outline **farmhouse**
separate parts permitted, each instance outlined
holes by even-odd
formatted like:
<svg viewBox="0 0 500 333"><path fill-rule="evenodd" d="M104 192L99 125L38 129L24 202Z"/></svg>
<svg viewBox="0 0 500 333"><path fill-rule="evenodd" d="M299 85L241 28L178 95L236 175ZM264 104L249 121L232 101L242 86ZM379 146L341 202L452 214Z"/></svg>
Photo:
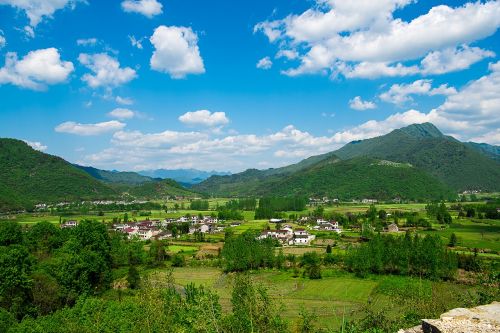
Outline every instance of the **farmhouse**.
<svg viewBox="0 0 500 333"><path fill-rule="evenodd" d="M66 222L61 225L61 228L73 228L77 226L78 224L79 223L75 220L70 220Z"/></svg>
<svg viewBox="0 0 500 333"><path fill-rule="evenodd" d="M315 239L314 235L309 234L309 232L304 229L296 229L293 234L293 238L292 241L294 245L306 245L310 244L311 241Z"/></svg>

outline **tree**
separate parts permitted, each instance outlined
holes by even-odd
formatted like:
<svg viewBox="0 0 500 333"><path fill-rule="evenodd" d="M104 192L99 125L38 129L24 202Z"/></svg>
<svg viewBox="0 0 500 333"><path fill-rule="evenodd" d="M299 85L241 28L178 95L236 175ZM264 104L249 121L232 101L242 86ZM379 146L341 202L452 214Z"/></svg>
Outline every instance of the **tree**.
<svg viewBox="0 0 500 333"><path fill-rule="evenodd" d="M306 275L311 279L321 279L321 260L319 256L316 252L308 252L304 253L301 259L301 265L304 269L304 275Z"/></svg>
<svg viewBox="0 0 500 333"><path fill-rule="evenodd" d="M17 318L20 319L25 315L30 306L31 300L31 294L32 280L30 276L34 262L33 258L28 251L26 247L17 244L6 247L0 245L0 306L6 309Z"/></svg>
<svg viewBox="0 0 500 333"><path fill-rule="evenodd" d="M269 296L266 289L259 285L255 285L249 276L245 274L237 274L234 280L231 301L233 311L231 316L228 319L228 323L227 332L240 332L244 333L257 332L266 332L270 333L287 332L287 327L286 322L281 318L280 313Z"/></svg>
<svg viewBox="0 0 500 333"><path fill-rule="evenodd" d="M447 244L451 247L455 247L458 241L457 237L455 233L452 233L450 236L449 244Z"/></svg>
<svg viewBox="0 0 500 333"><path fill-rule="evenodd" d="M175 267L181 267L185 266L185 259L183 255L179 254L175 254L172 258L172 266Z"/></svg>
<svg viewBox="0 0 500 333"><path fill-rule="evenodd" d="M0 246L8 246L14 244L21 244L23 240L22 230L20 224L14 221L7 221L3 222L0 222Z"/></svg>
<svg viewBox="0 0 500 333"><path fill-rule="evenodd" d="M331 254L332 252L332 248L330 244L328 244L326 248L326 252L327 254Z"/></svg>
<svg viewBox="0 0 500 333"><path fill-rule="evenodd" d="M134 265L130 265L128 270L127 279L128 285L130 289L136 289L139 287L140 281L140 276L138 271Z"/></svg>

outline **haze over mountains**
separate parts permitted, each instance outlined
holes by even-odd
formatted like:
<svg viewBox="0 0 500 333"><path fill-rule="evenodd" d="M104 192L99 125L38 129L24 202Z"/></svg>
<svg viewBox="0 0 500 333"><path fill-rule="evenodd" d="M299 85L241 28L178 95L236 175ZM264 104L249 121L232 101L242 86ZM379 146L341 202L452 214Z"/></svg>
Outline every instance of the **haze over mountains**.
<svg viewBox="0 0 500 333"><path fill-rule="evenodd" d="M209 171L205 171L194 169L159 169L155 170L151 170L139 171L138 174L146 176L153 178L172 179L184 184L190 185L199 183L212 176L217 175L222 176L232 174L229 172Z"/></svg>
<svg viewBox="0 0 500 333"><path fill-rule="evenodd" d="M213 175L204 181L198 182L209 175L222 173L191 170L166 170L148 171L153 176L171 176L192 187L188 190L173 179L159 179L133 172L108 171L74 165L60 158L34 150L23 141L12 139L0 139L0 210L8 210L26 208L40 202L52 202L91 199L104 199L128 197L147 199L160 199L169 196L197 196L201 194L219 196L283 196L294 195L335 197L345 200L372 198L383 200L398 198L413 200L424 200L454 198L457 192L468 190L500 191L500 176L499 147L474 143L464 143L443 134L431 123L411 125L376 138L352 142L336 151L308 158L298 163L280 168L263 170L251 169L232 175Z"/></svg>

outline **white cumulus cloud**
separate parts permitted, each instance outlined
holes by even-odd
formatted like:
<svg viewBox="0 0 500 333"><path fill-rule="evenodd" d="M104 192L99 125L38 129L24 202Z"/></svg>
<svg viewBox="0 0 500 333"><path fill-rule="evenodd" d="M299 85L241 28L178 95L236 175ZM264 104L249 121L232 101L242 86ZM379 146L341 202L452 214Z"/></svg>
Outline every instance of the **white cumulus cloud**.
<svg viewBox="0 0 500 333"><path fill-rule="evenodd" d="M78 39L76 42L78 46L95 46L98 42L97 38L87 38L85 39Z"/></svg>
<svg viewBox="0 0 500 333"><path fill-rule="evenodd" d="M82 76L82 80L88 84L92 88L97 88L101 87L108 88L113 88L124 84L136 78L137 76L136 71L129 67L121 68L118 60L104 53L92 54L93 55L81 53L78 58L81 64L92 70L93 74L87 73Z"/></svg>
<svg viewBox="0 0 500 333"><path fill-rule="evenodd" d="M67 7L71 9L75 8L77 2L86 2L83 0L0 0L0 5L9 5L19 10L24 12L29 20L29 25L24 28L25 31L29 37L34 37L34 29L44 18L52 18L54 13L57 11Z"/></svg>
<svg viewBox="0 0 500 333"><path fill-rule="evenodd" d="M121 3L122 9L126 12L132 12L141 14L149 18L151 18L162 13L162 9L163 5L156 0L126 0Z"/></svg>
<svg viewBox="0 0 500 333"><path fill-rule="evenodd" d="M432 80L426 79L421 80L417 80L412 83L408 84L395 84L391 86L389 90L383 93L379 96L381 100L386 102L395 104L402 105L407 102L413 101L411 95L424 95L428 96L443 95L448 96L458 93L454 87L450 87L446 84L443 84L438 87L434 88L432 86Z"/></svg>
<svg viewBox="0 0 500 333"><path fill-rule="evenodd" d="M150 60L150 67L154 70L169 74L172 78L177 79L183 78L189 74L201 74L205 72L204 64L199 51L197 34L189 27L182 27L172 26L168 27L163 25L156 28L150 40L155 49Z"/></svg>
<svg viewBox="0 0 500 333"><path fill-rule="evenodd" d="M134 100L131 98L126 97L116 96L115 100L118 104L125 105L132 105L134 104Z"/></svg>
<svg viewBox="0 0 500 333"><path fill-rule="evenodd" d="M0 85L9 83L21 87L36 90L44 90L49 85L65 82L70 74L74 69L73 63L66 61L62 61L58 50L54 48L49 48L31 51L21 59L18 58L17 53L13 52L7 53L4 67L0 68Z"/></svg>
<svg viewBox="0 0 500 333"><path fill-rule="evenodd" d="M255 26L254 31L261 31L269 38L270 42L276 42L280 50L300 45L300 65L283 71L283 73L292 76L316 73L334 75L341 73L348 77L362 77L399 76L420 73L424 74L449 72L468 68L471 64L491 55L488 51L467 47L470 43L483 39L495 33L500 25L500 1L475 2L456 7L441 5L433 7L427 12L409 21L393 17L394 11L416 1L410 0L383 0L379 1L367 0L350 1L340 0L316 0L316 5L300 14L292 14L280 20L261 22ZM421 60L425 57L429 57L420 66L404 66L405 61Z"/></svg>
<svg viewBox="0 0 500 333"><path fill-rule="evenodd" d="M376 105L374 102L368 101L363 101L360 96L355 97L349 101L349 107L352 109L360 111L372 109L376 109Z"/></svg>
<svg viewBox="0 0 500 333"><path fill-rule="evenodd" d="M124 108L116 108L107 114L110 115L108 116L122 120L126 119L130 119L136 116L136 112L132 110Z"/></svg>
<svg viewBox="0 0 500 333"><path fill-rule="evenodd" d="M455 48L449 48L439 51L430 52L421 62L422 70L423 74L440 74L457 71L469 68L473 64L485 58L496 56L492 51L484 50L477 47L470 47L466 45L462 45L461 47Z"/></svg>
<svg viewBox="0 0 500 333"><path fill-rule="evenodd" d="M55 129L56 132L65 133L83 136L92 136L99 135L111 132L115 132L120 130L124 128L127 124L114 120L110 121L90 124L84 124L78 123L71 121L65 122L57 126Z"/></svg>
<svg viewBox="0 0 500 333"><path fill-rule="evenodd" d="M199 111L188 112L182 115L178 119L183 123L189 125L201 125L210 127L221 126L228 124L230 120L226 116L225 112L211 112L207 110L197 110Z"/></svg>
<svg viewBox="0 0 500 333"><path fill-rule="evenodd" d="M140 38L138 39L134 36L133 35L129 35L128 37L130 42L132 46L142 50L143 48L143 47L142 43L145 37Z"/></svg>
<svg viewBox="0 0 500 333"><path fill-rule="evenodd" d="M42 152L48 149L48 146L45 145L40 142L36 141L32 141L24 140L25 144L26 143L34 149Z"/></svg>
<svg viewBox="0 0 500 333"><path fill-rule="evenodd" d="M273 63L272 62L270 58L268 56L261 59L257 62L256 66L258 69L262 69L266 70L271 68Z"/></svg>

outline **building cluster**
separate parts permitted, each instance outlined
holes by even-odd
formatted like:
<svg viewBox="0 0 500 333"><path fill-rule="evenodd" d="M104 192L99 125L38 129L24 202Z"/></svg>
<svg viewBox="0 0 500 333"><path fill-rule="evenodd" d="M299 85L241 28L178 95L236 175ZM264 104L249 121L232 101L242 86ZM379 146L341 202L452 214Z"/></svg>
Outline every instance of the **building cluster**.
<svg viewBox="0 0 500 333"><path fill-rule="evenodd" d="M309 204L312 206L327 205L333 203L338 203L340 199L336 198L332 199L327 197L317 198L311 198L313 197L309 198Z"/></svg>
<svg viewBox="0 0 500 333"><path fill-rule="evenodd" d="M113 230L125 233L130 238L138 238L144 240L155 238L158 239L165 239L174 237L172 231L167 227L171 224L180 224L185 223L189 224L189 229L188 234L193 234L197 232L202 233L211 233L223 231L224 227L218 223L222 222L216 218L208 216L199 217L197 216L188 217L184 216L177 219L173 219L171 218L163 220L149 220L137 222L121 223L113 225Z"/></svg>
<svg viewBox="0 0 500 333"><path fill-rule="evenodd" d="M313 227L313 230L320 231L332 231L338 233L339 235L342 231L337 221L328 221L321 219L317 219L316 222L316 226Z"/></svg>
<svg viewBox="0 0 500 333"><path fill-rule="evenodd" d="M281 244L286 245L309 245L311 241L315 240L315 236L310 234L307 230L299 228L294 230L292 226L286 224L282 229L278 230L267 230L262 232L262 234L256 238L261 239L272 238L278 240Z"/></svg>

